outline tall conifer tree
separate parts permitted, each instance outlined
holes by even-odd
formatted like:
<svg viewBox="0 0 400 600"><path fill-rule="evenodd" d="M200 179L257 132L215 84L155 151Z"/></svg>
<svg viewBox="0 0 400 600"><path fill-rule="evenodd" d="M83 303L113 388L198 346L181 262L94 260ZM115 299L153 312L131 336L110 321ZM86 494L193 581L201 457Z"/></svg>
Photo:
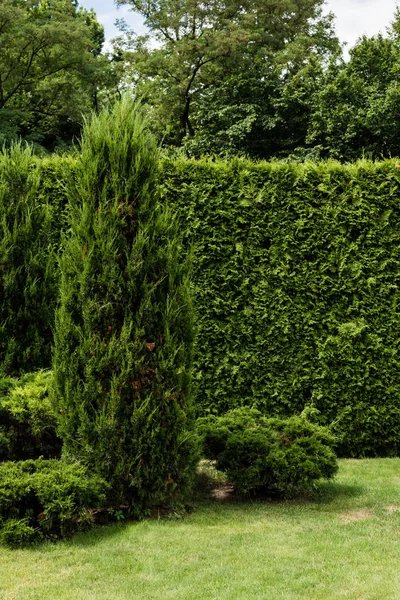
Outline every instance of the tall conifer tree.
<svg viewBox="0 0 400 600"><path fill-rule="evenodd" d="M127 504L139 512L147 507L183 497L191 482L194 462L190 439L190 373L192 345L192 321L187 280L187 262L181 260L174 221L167 209L158 202L155 185L157 174L158 150L140 106L126 97L110 111L104 111L85 123L76 178L69 186L71 221L71 231L62 259L61 305L57 314L54 355L54 400L60 415L60 429L66 457L80 460L98 472L113 484L111 501Z"/></svg>

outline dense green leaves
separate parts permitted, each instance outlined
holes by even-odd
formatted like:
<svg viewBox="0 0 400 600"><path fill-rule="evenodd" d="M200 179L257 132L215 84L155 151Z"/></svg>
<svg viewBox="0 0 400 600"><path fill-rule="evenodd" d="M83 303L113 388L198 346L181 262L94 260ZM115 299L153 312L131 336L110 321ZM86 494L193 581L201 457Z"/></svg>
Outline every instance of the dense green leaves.
<svg viewBox="0 0 400 600"><path fill-rule="evenodd" d="M119 0L118 4L127 4L142 16L149 33L144 37L125 30L114 42L116 53L123 58L126 81L132 82L153 108L154 120L166 143L179 145L185 137L196 137L189 151L198 154L205 150L215 152L251 152L256 156L267 156L270 149L269 139L277 121L281 124L283 113L275 104L288 80L306 65L312 57L323 56L337 46L337 40L333 33L331 16L322 16L321 0L242 0L238 2L230 0L212 0L205 3L189 0L156 0ZM273 131L274 147L280 147L279 131ZM251 143L251 136L256 138L255 148Z"/></svg>
<svg viewBox="0 0 400 600"><path fill-rule="evenodd" d="M400 62L400 46L398 33L400 18L400 14L397 10L394 22L388 36L379 35L371 38L363 36L350 51L350 60L346 63L342 60L332 62L326 70L322 79L319 90L313 99L307 143L318 147L322 156L328 156L342 160L353 160L364 155L371 158L380 158L400 155L399 134Z"/></svg>
<svg viewBox="0 0 400 600"><path fill-rule="evenodd" d="M178 209L187 229L187 242L195 247L194 283L199 329L195 360L198 413L222 413L231 408L244 405L256 406L268 415L291 415L311 404L321 411L320 420L324 425L334 421L341 436L338 452L349 455L396 454L399 450L400 368L397 349L400 333L398 277L400 272L399 175L393 162L377 164L361 162L353 166L341 166L337 163L304 166L256 164L244 161L216 162L164 162L163 196Z"/></svg>
<svg viewBox="0 0 400 600"><path fill-rule="evenodd" d="M167 204L179 212L185 245L194 251L193 287L198 333L195 356L195 380L197 413L221 413L236 406L255 405L268 415L291 415L311 404L320 410L319 422L332 425L339 436L338 450L341 455L390 455L399 453L400 377L397 349L399 334L398 279L400 270L399 171L394 162L376 163L363 162L345 166L335 163L302 166L259 163L237 160L226 162L165 160L159 173L161 193L155 232L151 236L143 215L143 242L138 237L129 255L124 231L129 218L106 203L103 211L89 211L90 203L100 202L102 192L88 166L80 167L81 197L73 190L71 216L78 235L68 248L71 257L64 285L65 311L74 327L59 335L60 365L75 364L71 368L78 391L89 405L94 392L118 398L122 388L129 404L134 383L143 376L142 369L154 369L159 356L166 366L144 386L157 404L158 385L175 400L174 383L164 385L173 374L185 383L186 371L178 375L168 361L161 314L169 314L182 341L190 330L172 304L164 304L167 276L155 288L161 273L175 272L168 256L180 250L170 240L162 205ZM45 160L39 172L46 175L38 197L60 198L63 207L66 193L60 186L61 159ZM130 346L129 330L121 326L136 315L152 325L137 336L141 343ZM94 168L109 190L125 177L115 175L114 184L104 158ZM122 174L123 168L105 146L95 145L96 155L110 158ZM146 287L136 277L147 264L153 278ZM99 411L98 432L113 424L113 418ZM121 334L113 338L114 331L124 331L130 350L121 354ZM24 302L12 300L3 327L14 319L12 308ZM40 318L35 323L30 310L32 332L44 333ZM32 345L27 337L21 337L18 348L25 353ZM149 303L143 313L138 298L144 289ZM60 209L56 227L64 226L66 214ZM126 309L124 320L114 314L114 306ZM92 331L78 353L79 342L85 332ZM148 434L143 421L137 421L144 440ZM74 159L66 160L65 169L77 168ZM86 389L78 387L87 376L92 383ZM96 193L82 204L85 189ZM143 257L134 269L129 256ZM157 247L155 262L145 250ZM185 342L174 364L181 364ZM105 350L107 355L99 364L95 358ZM68 284L75 272L79 286ZM131 269L129 279L122 275L122 268ZM49 292L45 285L36 301ZM71 311L79 299L81 311ZM155 289L161 294L152 305ZM131 381L129 389L117 385ZM173 281L183 281L179 272ZM98 375L104 367L108 376ZM12 334L2 340L12 341Z"/></svg>
<svg viewBox="0 0 400 600"><path fill-rule="evenodd" d="M95 509L104 504L109 485L99 477L92 475L80 464L68 464L62 461L38 459L16 462L7 462L0 464L0 541L11 546L21 546L36 541L68 536L77 531L88 529L93 525Z"/></svg>
<svg viewBox="0 0 400 600"><path fill-rule="evenodd" d="M57 167L61 167L59 160L53 161L50 168L48 162L40 163L33 158L31 149L16 145L0 154L0 370L8 374L16 374L50 366L50 348L55 306L58 296L58 280L57 257L60 239L62 196L56 193L52 185L50 196L42 186L44 174L39 165L61 175Z"/></svg>
<svg viewBox="0 0 400 600"><path fill-rule="evenodd" d="M327 429L311 423L304 416L285 419L266 418L257 410L245 407L229 411L221 417L211 416L199 419L197 426L206 457L216 461L217 469L225 471L236 491L244 495L253 494L260 491L274 496L289 497L311 489L320 478L331 479L339 469L333 448L336 439Z"/></svg>
<svg viewBox="0 0 400 600"><path fill-rule="evenodd" d="M56 435L57 417L48 396L52 375L50 371L39 371L24 376L19 379L6 378L0 379L0 461L9 460L23 460L42 457L47 458L54 458L59 457L61 450L61 439Z"/></svg>
<svg viewBox="0 0 400 600"><path fill-rule="evenodd" d="M78 9L76 0L40 0L34 2L30 0L2 0L0 6L0 144L7 143L20 137L42 145L49 149L70 142L74 136L80 135L82 115L96 105L98 87L103 87L109 70L106 58L99 56L104 38L104 33L93 11Z"/></svg>

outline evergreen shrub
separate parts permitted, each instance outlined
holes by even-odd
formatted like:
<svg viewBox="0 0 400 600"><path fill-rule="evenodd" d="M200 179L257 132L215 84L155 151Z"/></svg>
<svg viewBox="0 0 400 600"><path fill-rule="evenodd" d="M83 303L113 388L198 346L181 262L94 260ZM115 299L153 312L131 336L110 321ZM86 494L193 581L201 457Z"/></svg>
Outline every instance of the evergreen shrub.
<svg viewBox="0 0 400 600"><path fill-rule="evenodd" d="M253 163L245 160L219 161L164 160L161 184L163 200L178 209L187 248L193 248L193 292L196 303L198 333L194 358L197 415L220 414L241 405L254 406L265 414L284 417L299 413L308 405L319 410L319 424L326 425L332 422L340 438L337 450L341 456L384 456L400 454L400 359L398 349L400 334L400 173L394 161L375 163L363 161L353 164L326 163L282 164Z"/></svg>
<svg viewBox="0 0 400 600"><path fill-rule="evenodd" d="M0 541L10 546L25 545L30 542L69 536L76 531L88 529L95 522L96 509L104 505L109 485L97 475L88 474L87 469L78 463L68 464L58 460L41 459L16 462L5 462L0 464Z"/></svg>
<svg viewBox="0 0 400 600"><path fill-rule="evenodd" d="M57 312L53 361L54 375L53 397L60 422L59 428L65 458L79 461L110 482L109 501L130 506L131 512L141 515L153 505L181 502L192 485L197 457L192 429L190 384L193 336L192 317L187 279L188 263L182 256L174 217L159 200L155 186L158 167L158 151L141 108L126 98L109 112L105 111L86 122L74 175L68 184L70 231L61 260L61 301Z"/></svg>
<svg viewBox="0 0 400 600"><path fill-rule="evenodd" d="M20 379L5 378L0 381L0 461L12 461L43 457L48 458L56 458L60 456L61 450L61 439L56 435L57 421L56 414L50 402L48 394L51 383L52 375L51 371L40 371L35 373L23 375Z"/></svg>
<svg viewBox="0 0 400 600"><path fill-rule="evenodd" d="M294 416L287 419L271 418L264 417L257 409L244 408L231 410L221 417L211 416L198 419L198 431L203 443L203 450L206 458L216 460L216 468L225 472L238 493L245 495L261 492L280 497L290 497L313 488L316 482L321 479L331 479L336 473L338 468L336 456L333 450L335 439L328 429L311 423L303 416Z"/></svg>
<svg viewBox="0 0 400 600"><path fill-rule="evenodd" d="M51 242L59 255L63 239L68 237L69 224L68 201L68 194L67 190L69 181L74 179L77 159L75 154L55 155L44 156L39 160L35 158L33 168L37 169L40 182L37 194L37 203L48 203L52 209L52 233ZM58 275L59 269L56 270Z"/></svg>
<svg viewBox="0 0 400 600"><path fill-rule="evenodd" d="M60 235L60 206L58 200L53 202L54 196L50 197L41 186L40 166L45 164L32 155L32 151L29 147L16 144L9 149L0 151L0 371L5 375L15 375L51 365L51 347L55 305L58 297L58 278L57 257ZM57 163L53 158L52 165Z"/></svg>

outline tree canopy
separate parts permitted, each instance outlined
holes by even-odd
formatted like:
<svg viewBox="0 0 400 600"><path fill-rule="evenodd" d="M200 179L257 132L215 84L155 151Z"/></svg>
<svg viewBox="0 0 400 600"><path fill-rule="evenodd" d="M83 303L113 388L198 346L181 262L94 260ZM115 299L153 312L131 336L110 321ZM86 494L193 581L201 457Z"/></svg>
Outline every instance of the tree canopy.
<svg viewBox="0 0 400 600"><path fill-rule="evenodd" d="M67 141L79 132L83 113L92 108L96 100L96 91L104 75L107 61L100 55L105 33L97 20L94 12L79 8L76 0L1 0L0 12L0 142L7 143L19 136L30 141L39 143L50 149L62 140Z"/></svg>
<svg viewBox="0 0 400 600"><path fill-rule="evenodd" d="M119 21L120 33L113 41L111 52L103 52L104 32L93 11L79 7L78 0L1 0L0 8L0 145L21 138L49 151L69 146L72 140L80 135L84 115L118 99L123 91L140 98L152 113L151 125L164 146L170 148L182 147L187 155L197 157L205 154L231 156L240 154L255 158L294 160L331 157L349 161L364 155L376 158L399 155L400 45L400 13L397 9L387 34L360 38L346 60L334 29L334 15L325 13L324 0L117 0L116 5L126 5L143 18L147 33L139 36L123 22Z"/></svg>
<svg viewBox="0 0 400 600"><path fill-rule="evenodd" d="M254 127L263 129L263 133L257 132L261 144L266 134L270 135L271 120L280 120L272 106L281 95L280 89L293 75L306 66L313 56L322 59L339 45L332 28L332 15L322 16L322 0L232 0L200 2L196 0L120 0L118 4L128 4L143 17L149 33L142 37L126 30L115 42L116 50L123 53L128 66L127 75L134 82L136 89L148 99L155 108L155 113L169 141L180 144L186 136L193 137L198 133L203 137L211 130L213 137L220 130L225 131L227 118L235 129L228 137L243 140L248 132L253 135ZM211 114L211 128L204 117L205 111Z"/></svg>
<svg viewBox="0 0 400 600"><path fill-rule="evenodd" d="M308 145L317 146L322 157L328 156L342 160L352 160L363 155L373 158L400 156L400 13L397 9L391 28L386 37L381 34L371 37L363 36L350 51L350 58L347 63L341 58L332 62L325 71L319 92L315 94L314 104L307 139Z"/></svg>

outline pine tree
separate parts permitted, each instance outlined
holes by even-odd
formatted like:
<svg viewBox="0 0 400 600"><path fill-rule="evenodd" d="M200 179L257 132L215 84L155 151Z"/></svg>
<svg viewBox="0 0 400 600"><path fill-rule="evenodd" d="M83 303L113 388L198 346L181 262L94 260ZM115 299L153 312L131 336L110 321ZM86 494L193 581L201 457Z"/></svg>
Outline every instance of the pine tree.
<svg viewBox="0 0 400 600"><path fill-rule="evenodd" d="M157 201L156 187L158 152L155 140L148 130L148 124L140 106L126 97L112 109L92 118L85 123L76 175L69 185L71 230L61 261L61 302L56 318L53 398L60 415L60 433L64 443L64 455L71 459L78 459L111 482L113 491L110 502L127 504L139 513L147 507L183 497L191 482L194 464L193 445L191 441L190 374L193 338L192 315L188 290L188 263L180 258L180 245L174 220L168 209Z"/></svg>

